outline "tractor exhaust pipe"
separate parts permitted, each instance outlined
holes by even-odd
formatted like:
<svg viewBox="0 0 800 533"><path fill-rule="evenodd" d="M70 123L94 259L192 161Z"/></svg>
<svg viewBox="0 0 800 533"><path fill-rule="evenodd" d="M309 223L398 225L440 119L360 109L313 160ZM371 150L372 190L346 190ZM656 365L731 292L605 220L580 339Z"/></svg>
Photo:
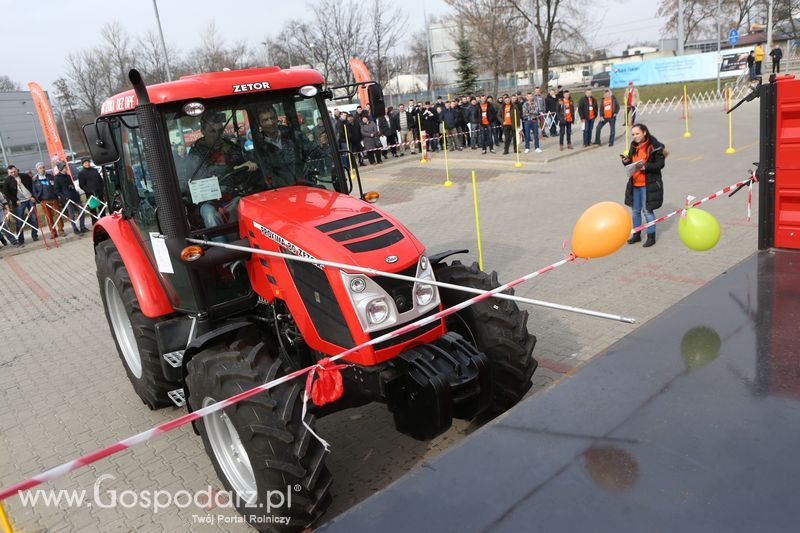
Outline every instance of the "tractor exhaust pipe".
<svg viewBox="0 0 800 533"><path fill-rule="evenodd" d="M134 89L139 104L150 104L149 96L145 84L139 71L135 69L130 69L128 76L130 81Z"/></svg>
<svg viewBox="0 0 800 533"><path fill-rule="evenodd" d="M140 73L135 69L130 69L128 76L137 97L136 116L146 146L145 157L156 200L159 229L166 237L182 239L188 234L177 178L171 162L172 156L166 132L157 106L150 101L147 89Z"/></svg>

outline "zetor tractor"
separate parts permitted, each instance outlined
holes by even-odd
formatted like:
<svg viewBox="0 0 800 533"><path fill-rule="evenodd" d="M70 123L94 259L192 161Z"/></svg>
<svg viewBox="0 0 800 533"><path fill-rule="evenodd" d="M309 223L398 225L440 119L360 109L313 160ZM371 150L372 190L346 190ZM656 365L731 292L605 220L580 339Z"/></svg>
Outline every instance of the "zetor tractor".
<svg viewBox="0 0 800 533"><path fill-rule="evenodd" d="M428 254L425 248L399 221L371 205L378 193L364 193L357 168L347 169L352 156L330 121L325 102L333 94L317 71L273 67L195 75L146 88L137 70L129 72L133 89L106 100L100 118L83 128L95 162L103 166L110 212L94 226L94 240L99 287L106 315L123 364L136 393L151 410L175 403L193 411L337 354L467 299L468 294L424 283L433 279L485 290L498 287L497 275L445 259L466 249ZM506 411L528 392L537 362L531 357L536 338L527 331L527 313L508 300L486 299L447 318L357 351L345 359L343 397L321 408L311 404L302 420L304 379L295 379L201 419L194 425L224 486L233 494L237 509L257 528L277 528L269 514L290 518L290 528L304 528L319 518L330 502L331 475L325 465L326 451L310 430L319 416L376 401L386 403L400 432L418 439L431 439L448 429L453 419ZM421 281L408 282L258 254L248 250L266 250L413 276ZM366 83L373 112L378 117L385 113L380 85ZM269 513L270 493L291 490L291 506ZM237 245L247 250L192 244L188 239Z"/></svg>

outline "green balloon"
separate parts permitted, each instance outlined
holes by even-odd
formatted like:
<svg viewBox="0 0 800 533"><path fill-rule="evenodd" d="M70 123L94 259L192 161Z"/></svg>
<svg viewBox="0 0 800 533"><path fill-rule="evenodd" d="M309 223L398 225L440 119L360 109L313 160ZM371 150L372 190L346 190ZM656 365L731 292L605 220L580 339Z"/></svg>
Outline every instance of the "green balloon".
<svg viewBox="0 0 800 533"><path fill-rule="evenodd" d="M681 343L681 355L687 370L693 371L703 367L718 357L721 346L721 339L718 333L714 329L704 326L700 326L687 331L683 337Z"/></svg>
<svg viewBox="0 0 800 533"><path fill-rule="evenodd" d="M685 216L681 217L678 224L678 231L681 241L689 248L696 251L705 251L711 249L719 242L721 231L718 221L711 214L696 208L691 208L686 211Z"/></svg>

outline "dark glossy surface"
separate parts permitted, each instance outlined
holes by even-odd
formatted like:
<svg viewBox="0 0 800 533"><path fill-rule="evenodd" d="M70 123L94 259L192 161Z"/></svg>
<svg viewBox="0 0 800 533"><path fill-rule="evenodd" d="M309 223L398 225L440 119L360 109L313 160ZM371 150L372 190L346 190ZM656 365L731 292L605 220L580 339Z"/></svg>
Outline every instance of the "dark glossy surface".
<svg viewBox="0 0 800 533"><path fill-rule="evenodd" d="M399 531L427 532L528 531L796 531L800 526L800 341L800 253L763 253L754 255L627 336L580 371L548 391L536 395L439 457L319 529L326 532Z"/></svg>

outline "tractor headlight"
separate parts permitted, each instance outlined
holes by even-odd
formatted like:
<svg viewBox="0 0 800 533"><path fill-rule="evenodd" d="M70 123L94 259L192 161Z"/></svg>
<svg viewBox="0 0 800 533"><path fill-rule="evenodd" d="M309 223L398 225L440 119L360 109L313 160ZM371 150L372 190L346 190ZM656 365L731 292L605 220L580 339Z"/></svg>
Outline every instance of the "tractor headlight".
<svg viewBox="0 0 800 533"><path fill-rule="evenodd" d="M414 293L416 301L419 306L425 306L429 304L433 300L435 292L433 286L427 284L417 283L415 286Z"/></svg>
<svg viewBox="0 0 800 533"><path fill-rule="evenodd" d="M366 288L366 280L362 277L355 277L350 280L350 289L352 292L359 293L363 292Z"/></svg>
<svg viewBox="0 0 800 533"><path fill-rule="evenodd" d="M368 303L366 309L368 321L374 325L380 324L386 320L389 316L389 306L384 298L378 298Z"/></svg>

